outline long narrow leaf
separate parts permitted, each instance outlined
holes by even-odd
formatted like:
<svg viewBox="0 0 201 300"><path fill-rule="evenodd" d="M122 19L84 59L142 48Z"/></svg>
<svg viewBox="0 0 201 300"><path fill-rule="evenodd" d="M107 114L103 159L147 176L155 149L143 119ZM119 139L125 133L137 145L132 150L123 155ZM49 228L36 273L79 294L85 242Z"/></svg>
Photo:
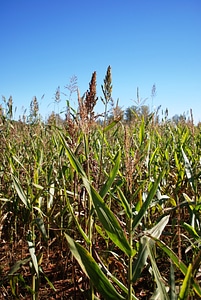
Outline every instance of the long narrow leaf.
<svg viewBox="0 0 201 300"><path fill-rule="evenodd" d="M112 212L104 202L102 198L95 190L90 184L88 179L81 165L72 152L69 148L62 134L59 132L61 138L64 145L70 162L73 167L76 171L82 178L84 184L92 200L99 219L111 240L123 251L130 256L132 255L132 251L130 246L128 242L120 225ZM114 176L118 169L120 158L118 155L117 158L116 163L109 181L107 181L106 186L102 191L103 196L104 195L114 180Z"/></svg>
<svg viewBox="0 0 201 300"><path fill-rule="evenodd" d="M119 121L120 120L115 120L113 121L108 125L104 128L104 133L108 131L116 125Z"/></svg>
<svg viewBox="0 0 201 300"><path fill-rule="evenodd" d="M144 141L145 133L145 128L144 117L143 115L142 119L139 132L139 143L141 147Z"/></svg>
<svg viewBox="0 0 201 300"><path fill-rule="evenodd" d="M193 190L195 191L194 179L193 172L191 165L188 158L185 153L182 147L181 148L182 153L184 160L185 166L185 170L187 178Z"/></svg>
<svg viewBox="0 0 201 300"><path fill-rule="evenodd" d="M151 261L152 268L155 280L157 284L158 290L159 295L160 295L158 299L169 300L168 294L167 293L166 288L161 275L158 268L154 257L153 250L150 244L149 238L147 236L146 238L147 248L149 257Z"/></svg>
<svg viewBox="0 0 201 300"><path fill-rule="evenodd" d="M37 275L38 277L39 275L39 270L38 265L37 258L35 254L35 247L33 243L33 242L28 240L27 243L28 241L29 250L31 257L34 268Z"/></svg>
<svg viewBox="0 0 201 300"><path fill-rule="evenodd" d="M45 226L43 218L39 217L35 219L35 222L39 229L42 235L45 240L46 242L48 238L48 237L47 235Z"/></svg>
<svg viewBox="0 0 201 300"><path fill-rule="evenodd" d="M79 175L87 180L88 180L86 174L83 169L80 163L76 158L75 156L71 150L68 146L61 132L59 132L59 134L65 149L69 160L71 164L71 165ZM68 208L74 220L78 230L81 234L87 243L88 244L90 244L90 241L88 237L82 228L78 221L76 216L75 215L72 207L67 196L67 192L65 188L64 189L65 196L67 201L66 202ZM65 187L65 182L64 185Z"/></svg>
<svg viewBox="0 0 201 300"><path fill-rule="evenodd" d="M169 257L174 263L181 272L186 276L187 272L187 267L177 256L165 243L157 239L156 238L156 243ZM200 286L194 278L192 278L192 282L193 288L199 297L201 297L201 288Z"/></svg>
<svg viewBox="0 0 201 300"><path fill-rule="evenodd" d="M166 225L168 224L170 216L168 215L164 217L163 217L154 227L146 231L145 232L146 235L149 236L153 237L158 239L161 235ZM150 240L151 245L153 241Z"/></svg>
<svg viewBox="0 0 201 300"><path fill-rule="evenodd" d="M141 238L138 254L138 255L135 261L134 261L132 273L132 281L134 284L139 277L145 264L147 260L148 254L148 252L146 242L145 244Z"/></svg>
<svg viewBox="0 0 201 300"><path fill-rule="evenodd" d="M64 186L64 192L66 200L66 205L76 225L78 230L88 245L91 243L87 235L82 228L79 222L78 223L78 219L74 212L68 197L67 194L66 188Z"/></svg>
<svg viewBox="0 0 201 300"><path fill-rule="evenodd" d="M10 269L8 275L13 275L18 271L20 270L22 266L28 263L31 259L31 257L27 257L29 258L26 258L22 260L17 261Z"/></svg>
<svg viewBox="0 0 201 300"><path fill-rule="evenodd" d="M163 174L163 172L161 172L158 178L154 183L146 199L137 215L135 216L132 227L133 230L137 227L147 210L151 201L153 198L157 190L159 184L162 178Z"/></svg>
<svg viewBox="0 0 201 300"><path fill-rule="evenodd" d="M127 287L123 285L123 283L118 280L113 274L112 276L112 273L107 269L106 268L103 264L101 264L102 268L101 269L103 270L104 274L105 274L112 279L113 282L118 286L119 286L120 289L126 293L124 294L128 294L128 289ZM134 295L132 293L132 300L138 300L138 298Z"/></svg>
<svg viewBox="0 0 201 300"><path fill-rule="evenodd" d="M187 267L186 266L177 256L164 242L159 240L160 239L153 239L155 240L157 245L165 252L174 263L184 275L185 275L187 271Z"/></svg>
<svg viewBox="0 0 201 300"><path fill-rule="evenodd" d="M49 190L49 196L47 200L47 207L48 213L52 207L53 203L54 196L55 192L55 186L54 182L52 183L51 184Z"/></svg>
<svg viewBox="0 0 201 300"><path fill-rule="evenodd" d="M117 246L129 256L133 255L132 254L132 251L130 246L124 234L124 232L116 218L113 213L105 203L103 199L102 198L90 184L86 178L83 178L83 182L92 200L97 214L99 218L99 220L102 224L107 233L110 238L115 244Z"/></svg>
<svg viewBox="0 0 201 300"><path fill-rule="evenodd" d="M70 162L72 166L78 174L82 175L81 176L86 178L87 177L85 172L82 167L79 161L78 161L69 147L61 132L58 132L59 134L66 151L66 153Z"/></svg>
<svg viewBox="0 0 201 300"><path fill-rule="evenodd" d="M192 275L192 264L189 264L185 278L184 278L183 282L179 295L178 299L181 300L185 300L189 299L189 292L190 286Z"/></svg>
<svg viewBox="0 0 201 300"><path fill-rule="evenodd" d="M109 175L109 176L106 182L103 186L100 192L100 196L103 198L104 198L111 187L113 183L119 169L119 166L121 158L121 152L119 151L116 156L115 159L115 164Z"/></svg>
<svg viewBox="0 0 201 300"><path fill-rule="evenodd" d="M140 245L137 258L136 259L134 262L133 266L133 270L132 281L135 282L140 275L141 272L146 262L150 251L148 248L149 245L150 250L153 245L156 242L149 237L151 236L155 238L159 238L163 231L169 220L169 216L166 216L159 221L154 227L149 230L145 231L144 234L140 240Z"/></svg>
<svg viewBox="0 0 201 300"><path fill-rule="evenodd" d="M29 209L29 202L23 190L18 178L13 175L12 174L12 178L15 189L19 197L27 209L28 207Z"/></svg>
<svg viewBox="0 0 201 300"><path fill-rule="evenodd" d="M128 218L130 219L132 216L132 211L130 205L127 200L124 194L120 188L118 186L117 189L120 201L121 201L122 206L124 209Z"/></svg>
<svg viewBox="0 0 201 300"><path fill-rule="evenodd" d="M90 279L93 283L96 288L101 294L105 299L112 300L121 300L126 299L118 293L105 275L101 270L99 266L90 254L86 249L76 242L69 236L65 234L67 240L71 251L73 255L76 259L80 265L82 269Z"/></svg>

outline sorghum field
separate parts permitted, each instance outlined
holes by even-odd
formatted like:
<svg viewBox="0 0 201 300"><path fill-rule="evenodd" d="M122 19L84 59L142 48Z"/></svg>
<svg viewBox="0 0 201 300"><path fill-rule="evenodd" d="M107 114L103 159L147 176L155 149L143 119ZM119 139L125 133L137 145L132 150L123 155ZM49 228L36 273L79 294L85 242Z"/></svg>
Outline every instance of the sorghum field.
<svg viewBox="0 0 201 300"><path fill-rule="evenodd" d="M118 106L113 106L113 114L108 117L108 112L111 102L112 84L109 66L102 87L103 95L102 101L104 107L102 116L97 116L94 110L96 103L96 75L94 71L87 93L81 98L78 92L78 111L73 110L67 100L66 119L62 121L56 117L45 123L37 117L38 109L36 101L32 103L32 115L29 120L13 121L12 116L12 102L8 100L6 112L1 111L0 130L0 274L0 299L104 299L108 300L139 299L201 299L201 272L200 268L201 254L201 128L190 120L175 123L166 119L159 122L154 112L145 116L131 111L132 118L124 120Z"/></svg>

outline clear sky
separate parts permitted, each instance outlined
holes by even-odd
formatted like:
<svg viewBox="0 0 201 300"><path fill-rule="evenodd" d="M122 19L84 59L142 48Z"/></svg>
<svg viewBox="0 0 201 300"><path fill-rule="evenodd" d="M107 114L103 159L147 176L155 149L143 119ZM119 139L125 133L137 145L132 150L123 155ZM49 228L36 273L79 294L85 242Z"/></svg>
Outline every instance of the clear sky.
<svg viewBox="0 0 201 300"><path fill-rule="evenodd" d="M163 111L168 107L170 117L176 114L187 113L192 108L195 120L201 120L201 0L74 0L8 0L0 2L0 94L8 98L12 94L14 105L17 109L16 118L23 113L23 108L27 108L27 114L33 96L37 97L42 115L46 117L54 110L62 110L68 97L62 96L62 100L58 105L54 105L54 94L59 85L61 92L68 93L65 88L73 74L77 76L81 96L87 90L93 70L97 72L97 86L98 96L102 96L100 87L106 74L107 67L111 64L113 83L113 98L115 102L119 97L119 105L124 109L135 104L137 87L139 87L140 95L142 99L148 98L146 104L152 107L151 93L152 85L156 85L157 93L153 101L153 107L162 106ZM103 112L102 103L98 103L96 110ZM76 100L76 95L72 96L72 106ZM45 94L44 99L40 98Z"/></svg>

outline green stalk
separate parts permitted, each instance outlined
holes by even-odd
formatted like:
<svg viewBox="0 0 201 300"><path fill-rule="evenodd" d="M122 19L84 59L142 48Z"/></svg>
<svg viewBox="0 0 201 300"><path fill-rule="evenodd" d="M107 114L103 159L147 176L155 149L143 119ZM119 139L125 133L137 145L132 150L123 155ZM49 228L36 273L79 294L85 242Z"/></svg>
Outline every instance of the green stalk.
<svg viewBox="0 0 201 300"><path fill-rule="evenodd" d="M128 300L132 300L132 267L133 259L133 255L132 252L130 256L129 254L128 267ZM132 217L130 217L129 220L129 244L131 249L132 249L133 241L132 225L133 221Z"/></svg>
<svg viewBox="0 0 201 300"><path fill-rule="evenodd" d="M88 235L90 243L89 244L89 253L93 256L92 252L93 242L93 224L92 207L92 200L90 195L88 198L88 210L89 214L88 219ZM89 143L88 136L85 132L84 137L84 139L85 153L87 165L86 168L86 174L89 181L90 183L90 175L89 168L90 170L89 161ZM94 287L92 281L90 277L90 287L91 299L94 300Z"/></svg>
<svg viewBox="0 0 201 300"><path fill-rule="evenodd" d="M89 197L89 208L88 206L89 212L89 219L88 230L89 242L90 240L89 247L89 254L90 252L91 256L93 256L92 253L92 249L93 245L92 240L93 242L93 225L92 208L92 200L90 196ZM90 278L90 282L91 298L93 300L94 298L94 288L92 280Z"/></svg>
<svg viewBox="0 0 201 300"><path fill-rule="evenodd" d="M33 271L31 272L33 272L32 277L32 289L33 293L32 298L34 300L38 300L38 294L37 283L37 279L35 273L34 267L32 266ZM33 207L32 205L32 210L31 214L32 218L31 235L31 239L33 244L34 249L35 247L35 230L34 213Z"/></svg>

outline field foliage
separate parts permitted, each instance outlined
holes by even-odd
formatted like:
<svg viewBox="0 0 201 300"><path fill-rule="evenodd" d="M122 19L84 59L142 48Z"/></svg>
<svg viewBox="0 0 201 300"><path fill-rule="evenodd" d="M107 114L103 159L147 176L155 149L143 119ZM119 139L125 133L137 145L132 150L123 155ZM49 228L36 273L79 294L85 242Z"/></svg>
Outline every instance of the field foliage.
<svg viewBox="0 0 201 300"><path fill-rule="evenodd" d="M160 121L155 113L142 114L137 111L130 111L132 118L124 119L121 109L113 104L111 70L109 66L102 87L103 96L101 100L104 108L101 116L95 115L96 95L96 75L94 71L88 90L82 98L78 93L78 111L73 110L67 100L66 119L62 121L55 115L47 122L42 122L39 117L36 98L32 103L31 118L19 122L12 119L12 101L8 102L6 112L1 112L0 153L0 230L1 245L0 270L1 274L0 287L1 299L142 299L201 299L200 270L201 250L200 246L201 224L200 210L201 206L201 187L200 183L201 167L201 131L199 125L195 126L192 121L171 122L166 118ZM112 114L107 113L112 106ZM76 87L71 86L70 93Z"/></svg>

